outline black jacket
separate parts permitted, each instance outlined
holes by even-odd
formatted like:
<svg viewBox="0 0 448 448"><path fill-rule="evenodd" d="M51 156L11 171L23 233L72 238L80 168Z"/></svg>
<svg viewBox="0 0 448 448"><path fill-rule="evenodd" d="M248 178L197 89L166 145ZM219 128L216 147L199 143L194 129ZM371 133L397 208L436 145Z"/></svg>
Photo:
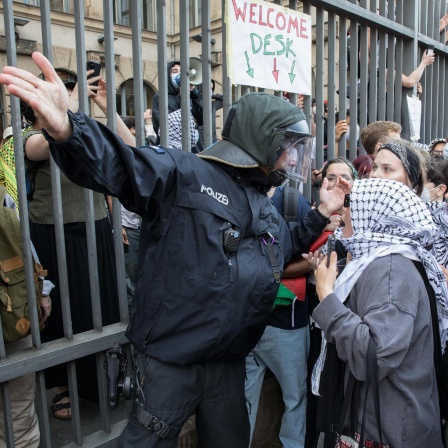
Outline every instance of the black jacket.
<svg viewBox="0 0 448 448"><path fill-rule="evenodd" d="M321 232L326 224L315 211L311 211L300 224L287 225L266 195L259 190L266 177L259 169L237 171L221 164L204 160L191 153L154 147L130 148L110 130L81 113L70 114L74 132L68 142L56 143L50 141L51 152L57 163L70 180L82 186L116 196L127 209L147 218L151 226L151 238L132 304L127 336L138 350L161 361L183 365L206 360L244 358L261 337L271 310L278 286L273 274L275 263L282 271L284 262L295 252L307 252L310 244ZM233 255L223 249L223 234L230 226L242 233L239 248ZM274 257L270 258L267 246L272 243L271 234L273 238Z"/></svg>
<svg viewBox="0 0 448 448"><path fill-rule="evenodd" d="M181 64L177 61L168 63L167 68L168 84L168 114L181 108L181 97L178 90L176 90L172 83L170 73L172 66ZM197 88L194 88L190 93L190 105L192 114L195 119L198 127L203 125L203 105L201 96ZM159 131L160 123L159 98L159 94L154 94L152 102L152 121L154 130L157 136ZM187 90L189 91L189 86Z"/></svg>

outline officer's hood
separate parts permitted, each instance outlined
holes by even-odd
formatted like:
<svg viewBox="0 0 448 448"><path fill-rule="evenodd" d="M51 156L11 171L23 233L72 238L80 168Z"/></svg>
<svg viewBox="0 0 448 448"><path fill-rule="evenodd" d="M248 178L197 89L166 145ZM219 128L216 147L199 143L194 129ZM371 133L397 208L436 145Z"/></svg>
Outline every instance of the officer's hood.
<svg viewBox="0 0 448 448"><path fill-rule="evenodd" d="M304 113L300 108L281 98L265 93L248 93L233 105L226 120L222 133L222 139L198 154L199 157L216 161L239 168L253 168L259 166L274 167L277 150L281 147L284 131L290 125L303 121L303 133L309 135Z"/></svg>

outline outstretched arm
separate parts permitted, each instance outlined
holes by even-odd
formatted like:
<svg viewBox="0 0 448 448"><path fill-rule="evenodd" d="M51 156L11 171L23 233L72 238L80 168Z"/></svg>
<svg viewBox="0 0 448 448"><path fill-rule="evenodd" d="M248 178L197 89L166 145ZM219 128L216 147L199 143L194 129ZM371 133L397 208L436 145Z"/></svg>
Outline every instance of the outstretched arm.
<svg viewBox="0 0 448 448"><path fill-rule="evenodd" d="M402 83L403 87L408 88L413 88L418 82L423 74L426 67L434 62L435 58L434 53L430 55L427 54L427 50L425 50L424 54L418 67L409 75L402 74Z"/></svg>
<svg viewBox="0 0 448 448"><path fill-rule="evenodd" d="M18 97L30 105L33 109L42 126L54 140L59 141L65 140L71 135L72 130L67 111L69 107L69 95L62 81L56 73L50 62L41 53L35 52L32 57L37 66L44 75L45 80L39 78L25 70L9 66L4 67L0 76L0 83L5 84L9 93Z"/></svg>

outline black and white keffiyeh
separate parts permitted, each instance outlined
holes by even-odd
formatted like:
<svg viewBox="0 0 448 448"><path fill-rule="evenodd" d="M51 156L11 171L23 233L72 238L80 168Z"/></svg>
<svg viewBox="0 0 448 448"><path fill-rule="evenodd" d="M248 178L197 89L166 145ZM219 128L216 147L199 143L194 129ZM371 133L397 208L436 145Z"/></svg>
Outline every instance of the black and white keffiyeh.
<svg viewBox="0 0 448 448"><path fill-rule="evenodd" d="M353 258L336 281L334 292L343 303L347 299L353 287L367 266L376 259L391 254L400 254L410 259L420 261L425 269L429 281L434 290L438 306L439 330L441 337L442 348L444 349L448 336L448 290L444 275L434 255L424 248L434 243L438 227L434 224L430 211L424 202L404 184L394 181L379 179L365 179L354 182L350 198L350 210L353 229L353 235L348 238L342 238L342 228L335 231L335 238L339 239L347 251L351 253ZM321 353L312 373L312 392L318 396L320 376L325 360L326 342L323 338Z"/></svg>
<svg viewBox="0 0 448 448"><path fill-rule="evenodd" d="M445 267L448 267L448 203L441 201L426 202L426 204L432 215L434 222L437 227L437 234L433 245L432 252L438 263Z"/></svg>
<svg viewBox="0 0 448 448"><path fill-rule="evenodd" d="M181 108L175 111L168 114L168 120L169 138L168 145L170 148L183 149L182 140L182 131ZM191 147L195 146L197 142L199 137L199 133L197 129L195 119L190 111L189 123L190 127L190 141ZM160 128L159 130L159 136L160 134Z"/></svg>

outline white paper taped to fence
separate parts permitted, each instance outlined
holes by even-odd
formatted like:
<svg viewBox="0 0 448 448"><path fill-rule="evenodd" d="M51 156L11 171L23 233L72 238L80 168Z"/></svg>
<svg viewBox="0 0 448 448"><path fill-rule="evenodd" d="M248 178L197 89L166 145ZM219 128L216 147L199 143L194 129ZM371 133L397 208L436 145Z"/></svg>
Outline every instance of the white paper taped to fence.
<svg viewBox="0 0 448 448"><path fill-rule="evenodd" d="M420 138L421 116L422 103L417 97L413 96L407 96L407 101L409 114L410 128L410 134L411 132L410 141L418 141Z"/></svg>

